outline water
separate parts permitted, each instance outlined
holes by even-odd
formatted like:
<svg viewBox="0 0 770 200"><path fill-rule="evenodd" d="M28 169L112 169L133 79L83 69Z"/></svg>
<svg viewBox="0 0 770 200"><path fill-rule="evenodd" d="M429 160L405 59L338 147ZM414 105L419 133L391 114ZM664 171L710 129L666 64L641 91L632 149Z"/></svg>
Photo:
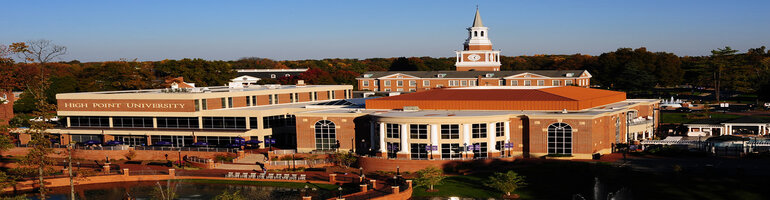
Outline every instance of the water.
<svg viewBox="0 0 770 200"><path fill-rule="evenodd" d="M184 200L208 200L226 191L230 193L240 190L240 195L246 199L264 200L292 200L301 199L302 189L265 186L226 184L198 183L182 182L172 182L172 187L176 187L177 199ZM166 181L154 182L136 182L113 184L108 184L86 185L76 186L76 198L83 200L111 200L128 199L129 195L132 198L139 200L154 199L153 194L159 183L165 188L167 183ZM49 199L54 200L65 200L69 199L70 192L70 187L58 187L51 190ZM331 197L329 192L319 189L312 194L313 199L325 199ZM36 193L28 193L28 196L34 196Z"/></svg>

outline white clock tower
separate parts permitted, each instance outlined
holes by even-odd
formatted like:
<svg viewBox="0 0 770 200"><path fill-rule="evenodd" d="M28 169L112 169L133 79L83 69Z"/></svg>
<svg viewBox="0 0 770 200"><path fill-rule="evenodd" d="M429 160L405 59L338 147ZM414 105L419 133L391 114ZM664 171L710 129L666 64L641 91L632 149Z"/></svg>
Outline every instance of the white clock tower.
<svg viewBox="0 0 770 200"><path fill-rule="evenodd" d="M488 28L483 26L480 14L477 7L472 27L466 28L469 32L468 38L466 40L463 45L464 46L463 51L456 51L456 62L455 66L457 71L499 71L501 64L499 58L500 51L494 51L492 48L492 44L488 36Z"/></svg>

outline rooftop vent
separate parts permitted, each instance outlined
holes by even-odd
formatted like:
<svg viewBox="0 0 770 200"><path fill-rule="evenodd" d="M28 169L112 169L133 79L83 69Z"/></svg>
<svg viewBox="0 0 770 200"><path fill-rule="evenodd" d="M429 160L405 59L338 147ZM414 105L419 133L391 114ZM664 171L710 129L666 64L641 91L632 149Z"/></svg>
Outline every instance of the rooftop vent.
<svg viewBox="0 0 770 200"><path fill-rule="evenodd" d="M568 113L567 109L564 109L560 112L563 113L565 114Z"/></svg>
<svg viewBox="0 0 770 200"><path fill-rule="evenodd" d="M404 106L403 109L403 111L412 111L410 112L418 111L420 110L418 106Z"/></svg>

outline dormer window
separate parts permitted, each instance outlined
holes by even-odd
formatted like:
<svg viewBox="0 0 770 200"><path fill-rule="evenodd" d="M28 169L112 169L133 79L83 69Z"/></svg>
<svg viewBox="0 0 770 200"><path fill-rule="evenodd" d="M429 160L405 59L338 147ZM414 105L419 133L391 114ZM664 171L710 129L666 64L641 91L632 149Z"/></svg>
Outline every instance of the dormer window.
<svg viewBox="0 0 770 200"><path fill-rule="evenodd" d="M403 78L403 76L397 76L397 78Z"/></svg>
<svg viewBox="0 0 770 200"><path fill-rule="evenodd" d="M566 73L566 75L564 76L569 77L573 77L574 75L574 73Z"/></svg>
<svg viewBox="0 0 770 200"><path fill-rule="evenodd" d="M492 73L488 73L484 76L487 78L490 78L494 76L494 74Z"/></svg>
<svg viewBox="0 0 770 200"><path fill-rule="evenodd" d="M363 76L364 78L368 78L372 77L373 74L364 74Z"/></svg>
<svg viewBox="0 0 770 200"><path fill-rule="evenodd" d="M275 74L271 74L270 77L272 78L276 78L276 75Z"/></svg>
<svg viewBox="0 0 770 200"><path fill-rule="evenodd" d="M286 77L290 77L292 75L288 74L283 75Z"/></svg>
<svg viewBox="0 0 770 200"><path fill-rule="evenodd" d="M443 78L447 75L445 74L437 74L436 77L441 78Z"/></svg>
<svg viewBox="0 0 770 200"><path fill-rule="evenodd" d="M524 77L531 77L531 75L527 74L528 75L524 75Z"/></svg>

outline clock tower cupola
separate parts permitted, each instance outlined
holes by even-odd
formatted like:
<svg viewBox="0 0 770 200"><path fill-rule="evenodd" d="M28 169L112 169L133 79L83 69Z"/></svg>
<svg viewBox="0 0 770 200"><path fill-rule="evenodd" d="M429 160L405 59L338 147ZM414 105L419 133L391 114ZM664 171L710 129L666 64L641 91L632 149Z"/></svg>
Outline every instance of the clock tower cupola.
<svg viewBox="0 0 770 200"><path fill-rule="evenodd" d="M481 17L478 8L477 8L472 26L468 28L468 37L464 42L462 51L456 51L456 62L455 66L457 71L499 71L501 64L499 60L499 55L500 51L494 51L492 48L492 44L489 38L488 28L483 25Z"/></svg>

